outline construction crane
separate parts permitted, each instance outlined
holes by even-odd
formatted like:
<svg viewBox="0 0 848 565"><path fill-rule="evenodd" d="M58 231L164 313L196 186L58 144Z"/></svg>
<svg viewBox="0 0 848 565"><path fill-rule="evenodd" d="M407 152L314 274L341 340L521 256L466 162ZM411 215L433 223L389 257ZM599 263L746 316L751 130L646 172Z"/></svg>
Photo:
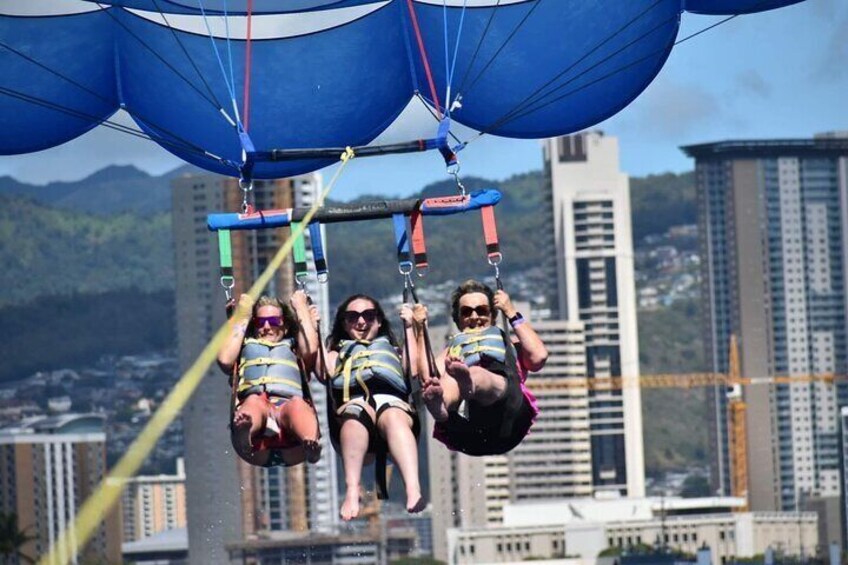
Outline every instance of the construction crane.
<svg viewBox="0 0 848 565"><path fill-rule="evenodd" d="M848 382L848 375L830 373L786 376L742 377L736 336L731 334L730 343L728 373L709 373L658 374L635 376L612 376L545 378L528 382L528 388L533 391L556 390L578 388L593 391L613 391L629 387L652 388L669 388L724 387L727 403L728 440L731 459L731 495L745 499L746 505L736 510L746 512L748 497L748 454L746 413L747 407L742 392L744 386L801 384L817 382L831 385L837 382Z"/></svg>

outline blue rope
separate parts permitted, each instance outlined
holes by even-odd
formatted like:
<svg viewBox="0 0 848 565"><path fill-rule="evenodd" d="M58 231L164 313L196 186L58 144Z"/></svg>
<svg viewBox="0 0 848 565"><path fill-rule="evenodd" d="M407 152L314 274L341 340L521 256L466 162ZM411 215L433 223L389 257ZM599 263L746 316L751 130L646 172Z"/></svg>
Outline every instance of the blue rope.
<svg viewBox="0 0 848 565"><path fill-rule="evenodd" d="M450 66L448 36L447 13L447 0L443 0L443 18L445 61L445 68L446 90L445 99L444 103L446 115L450 117L450 93L451 89L450 74Z"/></svg>
<svg viewBox="0 0 848 565"><path fill-rule="evenodd" d="M211 42L215 53L224 82L230 95L239 129L241 129L241 123L235 98L234 88L227 79L227 74L216 43L211 30L204 5L202 0L198 0L198 4Z"/></svg>
<svg viewBox="0 0 848 565"><path fill-rule="evenodd" d="M228 5L227 0L224 0L224 15L228 60L230 75L231 95L237 120L238 120L239 129L243 131L243 128L237 106L235 90L235 83L233 67L233 60L231 46L231 42L229 26Z"/></svg>
<svg viewBox="0 0 848 565"><path fill-rule="evenodd" d="M467 0L464 0L461 14L454 51L453 60L451 64L450 73L448 77L448 84L452 85L458 53L462 32L464 25L464 20L467 4ZM446 105L450 106L450 101L446 101Z"/></svg>

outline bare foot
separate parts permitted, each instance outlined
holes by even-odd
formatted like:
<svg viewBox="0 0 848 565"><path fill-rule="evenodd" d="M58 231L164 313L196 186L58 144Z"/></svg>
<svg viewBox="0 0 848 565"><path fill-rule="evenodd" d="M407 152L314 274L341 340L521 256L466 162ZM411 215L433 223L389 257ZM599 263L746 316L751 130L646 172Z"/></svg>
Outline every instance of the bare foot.
<svg viewBox="0 0 848 565"><path fill-rule="evenodd" d="M247 438L249 445L252 446L252 440L250 430L252 423L251 417L246 412L236 412L236 413L233 419L233 432L238 434L242 437Z"/></svg>
<svg viewBox="0 0 848 565"><path fill-rule="evenodd" d="M340 510L340 516L345 521L349 521L358 517L360 511L359 488L355 489L348 489L344 500Z"/></svg>
<svg viewBox="0 0 848 565"><path fill-rule="evenodd" d="M303 440L302 442L305 453L306 459L309 463L314 463L318 462L321 456L322 448L321 443L317 440Z"/></svg>
<svg viewBox="0 0 848 565"><path fill-rule="evenodd" d="M427 384L423 390L422 395L425 405L430 413L436 421L442 422L447 420L449 416L447 408L444 402L444 392L438 379L433 379Z"/></svg>
<svg viewBox="0 0 848 565"><path fill-rule="evenodd" d="M459 360L449 360L446 364L445 371L456 380L460 391L461 397L465 399L473 397L474 391L474 384L472 380L468 366L463 362Z"/></svg>
<svg viewBox="0 0 848 565"><path fill-rule="evenodd" d="M426 503L423 497L420 493L416 493L411 496L408 493L407 498L407 513L419 513L425 509Z"/></svg>

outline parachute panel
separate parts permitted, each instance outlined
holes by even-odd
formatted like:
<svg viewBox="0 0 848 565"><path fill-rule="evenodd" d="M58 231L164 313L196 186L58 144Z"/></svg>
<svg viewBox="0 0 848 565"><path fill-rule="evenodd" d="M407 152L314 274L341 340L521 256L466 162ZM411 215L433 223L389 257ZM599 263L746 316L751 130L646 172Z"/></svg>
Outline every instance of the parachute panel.
<svg viewBox="0 0 848 565"><path fill-rule="evenodd" d="M61 6L50 2L28 5L26 12L11 12L11 6L0 8L0 67L4 71L0 83L0 154L7 155L34 152L59 145L78 137L93 128L113 114L118 108L115 84L113 35L109 16L101 10L88 11L88 3L67 1Z"/></svg>
<svg viewBox="0 0 848 565"><path fill-rule="evenodd" d="M379 8L340 26L307 35L252 42L249 116L242 116L256 149L324 147L367 144L399 116L412 94L411 78L406 57L390 56L405 49L402 28L397 25L397 8L385 2L370 3ZM222 74L209 37L175 29L173 20L170 27L124 11L121 18L130 31L119 35L121 82L128 109L142 128L168 139L169 133L235 163L240 163L242 149L237 131L208 98L218 101L232 118L235 114L226 81L230 79L227 41L220 38L215 40L225 68ZM255 178L277 178L302 173L326 165L327 161L313 160L278 163L256 163ZM233 87L239 113L243 110L245 41L231 41ZM188 161L220 173L233 174L233 169L186 148L165 145L168 150ZM206 95L206 88L176 40L175 33L207 81L214 95ZM142 37L157 53L164 54L179 75L151 55L135 36Z"/></svg>
<svg viewBox="0 0 848 565"><path fill-rule="evenodd" d="M561 135L588 127L615 114L643 91L660 70L670 52L679 24L679 0L662 0L656 3L636 2L616 2L613 10L608 3L577 0L559 0L555 2L526 2L466 10L453 79L453 94L462 94L462 106L451 117L475 129L507 137L534 138ZM415 7L440 99L447 87L444 41L444 8L430 3L418 2ZM449 50L448 59L452 60L462 9L452 6L448 10ZM418 64L419 83L427 84L423 66Z"/></svg>

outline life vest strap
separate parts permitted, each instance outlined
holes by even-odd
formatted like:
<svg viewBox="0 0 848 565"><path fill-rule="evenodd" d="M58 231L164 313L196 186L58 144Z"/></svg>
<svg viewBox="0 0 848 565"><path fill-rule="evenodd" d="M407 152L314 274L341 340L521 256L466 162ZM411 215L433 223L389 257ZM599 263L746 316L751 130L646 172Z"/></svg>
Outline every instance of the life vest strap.
<svg viewBox="0 0 848 565"><path fill-rule="evenodd" d="M270 377L262 377L258 379L247 381L240 379L238 388L238 392L240 393L258 386L277 384L281 384L293 387L296 389L301 389L302 384L289 379Z"/></svg>

